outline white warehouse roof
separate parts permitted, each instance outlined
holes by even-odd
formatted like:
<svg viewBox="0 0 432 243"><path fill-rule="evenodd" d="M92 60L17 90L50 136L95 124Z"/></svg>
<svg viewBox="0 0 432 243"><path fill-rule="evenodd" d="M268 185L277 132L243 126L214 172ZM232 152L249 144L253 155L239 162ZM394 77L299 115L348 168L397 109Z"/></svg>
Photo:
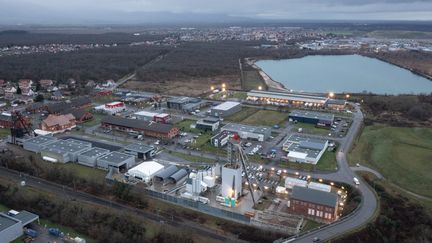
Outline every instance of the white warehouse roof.
<svg viewBox="0 0 432 243"><path fill-rule="evenodd" d="M232 109L232 108L237 106L241 104L239 102L227 101L225 102L220 104L214 107L213 108L213 109L225 111Z"/></svg>
<svg viewBox="0 0 432 243"><path fill-rule="evenodd" d="M131 176L136 177L140 177L144 181L149 181L154 174L155 174L164 168L164 166L154 161L147 161L149 162L144 162L130 169L129 169L127 173Z"/></svg>
<svg viewBox="0 0 432 243"><path fill-rule="evenodd" d="M288 157L300 159L306 159L306 158L308 154L306 153L298 152L294 151L290 151L288 154Z"/></svg>

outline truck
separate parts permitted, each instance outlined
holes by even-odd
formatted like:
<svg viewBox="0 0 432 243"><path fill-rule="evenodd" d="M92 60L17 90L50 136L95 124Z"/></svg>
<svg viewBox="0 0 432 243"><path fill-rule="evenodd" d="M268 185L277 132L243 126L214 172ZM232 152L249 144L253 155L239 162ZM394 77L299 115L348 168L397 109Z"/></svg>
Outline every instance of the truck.
<svg viewBox="0 0 432 243"><path fill-rule="evenodd" d="M64 236L63 232L61 232L59 228L48 228L48 233L53 236L58 237L62 237Z"/></svg>
<svg viewBox="0 0 432 243"><path fill-rule="evenodd" d="M36 238L38 236L38 232L32 229L28 228L27 228L25 229L24 230L24 234L32 238Z"/></svg>

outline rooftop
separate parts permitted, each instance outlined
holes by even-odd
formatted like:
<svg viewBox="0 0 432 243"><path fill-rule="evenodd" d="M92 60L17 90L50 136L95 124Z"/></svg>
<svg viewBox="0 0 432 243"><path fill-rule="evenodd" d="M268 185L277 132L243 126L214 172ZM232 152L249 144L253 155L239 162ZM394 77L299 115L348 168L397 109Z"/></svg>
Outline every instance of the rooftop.
<svg viewBox="0 0 432 243"><path fill-rule="evenodd" d="M310 202L316 204L332 207L335 207L337 204L337 196L335 193L322 191L308 188L304 187L294 186L291 194L291 198L299 200L306 202Z"/></svg>
<svg viewBox="0 0 432 243"><path fill-rule="evenodd" d="M280 99L293 100L305 102L320 103L324 103L326 102L328 98L326 97L319 96L308 94L299 93L287 92L262 91L257 90L253 90L247 93L247 95L251 97L268 98Z"/></svg>
<svg viewBox="0 0 432 243"><path fill-rule="evenodd" d="M130 144L124 147L125 150L127 150L139 152L145 153L150 151L155 149L154 148L154 147L146 145L142 143L132 143L134 144Z"/></svg>
<svg viewBox="0 0 432 243"><path fill-rule="evenodd" d="M309 137L293 134L285 141L283 145L289 153L294 155L301 156L298 153L306 154L308 158L317 158L319 154L326 146L327 140Z"/></svg>
<svg viewBox="0 0 432 243"><path fill-rule="evenodd" d="M221 110L225 111L233 108L240 105L240 103L239 102L227 101L225 102L220 104L212 108L213 109L217 110Z"/></svg>
<svg viewBox="0 0 432 243"><path fill-rule="evenodd" d="M115 164L122 164L124 161L129 159L132 158L134 159L134 156L118 152L112 152L99 158L101 160L107 161L107 162Z"/></svg>
<svg viewBox="0 0 432 243"><path fill-rule="evenodd" d="M270 127L262 126L255 126L240 124L232 123L228 123L221 129L223 130L227 130L235 132L248 132L253 133L266 134L270 132L271 130L271 128Z"/></svg>
<svg viewBox="0 0 432 243"><path fill-rule="evenodd" d="M84 156L89 157L96 158L109 153L110 151L106 149L95 147L92 148L80 154L80 156Z"/></svg>
<svg viewBox="0 0 432 243"><path fill-rule="evenodd" d="M47 143L57 141L57 138L50 136L38 136L29 139L24 142L29 143L40 145L47 144Z"/></svg>
<svg viewBox="0 0 432 243"><path fill-rule="evenodd" d="M289 115L292 116L302 117L309 118L324 120L328 120L333 121L334 117L334 114L328 113L319 112L302 110L292 110Z"/></svg>
<svg viewBox="0 0 432 243"><path fill-rule="evenodd" d="M101 123L105 123L118 126L128 127L137 129L153 131L157 132L166 133L170 132L171 130L174 126L170 124L166 124L158 123L150 121L151 122L140 120L123 118L111 116L106 116L102 119Z"/></svg>
<svg viewBox="0 0 432 243"><path fill-rule="evenodd" d="M0 213L0 232L1 232L6 229L18 223L20 222L17 220L15 220L8 216L2 213Z"/></svg>
<svg viewBox="0 0 432 243"><path fill-rule="evenodd" d="M49 144L49 147L45 147L43 151L58 153L68 153L68 152L72 153L79 152L92 147L91 143L72 139L68 139L66 140L59 140L53 143Z"/></svg>
<svg viewBox="0 0 432 243"><path fill-rule="evenodd" d="M31 223L39 218L39 216L30 212L24 210L22 211L21 211L17 214L13 216L12 217L17 219L21 221L23 226L24 226Z"/></svg>

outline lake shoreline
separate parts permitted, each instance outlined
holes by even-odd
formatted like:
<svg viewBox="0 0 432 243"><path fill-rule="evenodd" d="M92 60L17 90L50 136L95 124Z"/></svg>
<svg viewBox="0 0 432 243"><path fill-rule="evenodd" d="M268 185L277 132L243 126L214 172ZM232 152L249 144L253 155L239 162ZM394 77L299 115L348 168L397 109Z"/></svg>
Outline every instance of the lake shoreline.
<svg viewBox="0 0 432 243"><path fill-rule="evenodd" d="M257 64L258 61L276 61L289 60L300 59L311 56L344 56L357 55L361 57L371 58L394 66L405 70L416 76L424 78L425 80L432 81L432 77L420 71L391 61L377 55L373 55L376 53L363 53L355 51L346 51L342 52L324 52L326 53L318 52L306 52L302 55L293 57L286 57L279 59L269 58L251 59L247 59L249 64L258 72L262 79L268 87L269 90L282 91L280 90L289 91L294 89L288 89L285 84L273 78L266 72L260 67ZM339 93L362 93L366 92L384 95L410 94L417 93L417 95L423 92L415 90L407 91L382 91L377 90L375 91L370 91L366 89L363 91L339 91ZM316 90L312 92L327 93L323 91L316 91ZM299 88L296 89L306 90L307 89ZM296 86L295 84L292 86Z"/></svg>

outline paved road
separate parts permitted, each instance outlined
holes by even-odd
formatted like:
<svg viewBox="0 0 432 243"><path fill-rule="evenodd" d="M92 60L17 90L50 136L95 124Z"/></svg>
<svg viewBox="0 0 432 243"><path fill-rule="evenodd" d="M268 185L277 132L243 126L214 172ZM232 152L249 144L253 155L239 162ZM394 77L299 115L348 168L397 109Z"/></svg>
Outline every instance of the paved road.
<svg viewBox="0 0 432 243"><path fill-rule="evenodd" d="M357 186L362 196L362 201L357 210L356 210L351 214L344 218L334 223L322 228L300 236L293 242L313 242L313 239L316 237L324 241L334 238L363 225L369 221L373 217L374 213L378 206L376 195L368 185L361 178L357 178L360 180L360 185ZM353 179L356 175L349 165L346 156L346 152L348 152L353 143L355 138L360 131L363 119L363 115L359 107L356 106L356 112L355 112L352 125L342 142L337 152L338 171L327 176L354 186Z"/></svg>
<svg viewBox="0 0 432 243"><path fill-rule="evenodd" d="M351 167L351 170L356 171L363 171L368 172L374 174L377 178L381 180L382 179L384 179L383 175L376 171L368 167L361 165L357 166L359 167Z"/></svg>
<svg viewBox="0 0 432 243"><path fill-rule="evenodd" d="M19 172L0 167L0 176L18 184L21 180L26 180L26 186L28 186L51 192L62 198L68 198L83 202L90 203L95 205L107 207L116 210L121 210L125 212L128 212L144 220L149 220L159 224L163 224L165 223L178 228L184 228L186 233L191 230L197 234L201 235L204 237L209 237L216 241L231 242L243 242L235 238L220 233L222 232L216 232L212 229L209 229L200 224L174 216L165 217L159 214L146 211L135 208L86 193L74 190L65 186L48 181L39 178L26 175L27 176L21 176Z"/></svg>

